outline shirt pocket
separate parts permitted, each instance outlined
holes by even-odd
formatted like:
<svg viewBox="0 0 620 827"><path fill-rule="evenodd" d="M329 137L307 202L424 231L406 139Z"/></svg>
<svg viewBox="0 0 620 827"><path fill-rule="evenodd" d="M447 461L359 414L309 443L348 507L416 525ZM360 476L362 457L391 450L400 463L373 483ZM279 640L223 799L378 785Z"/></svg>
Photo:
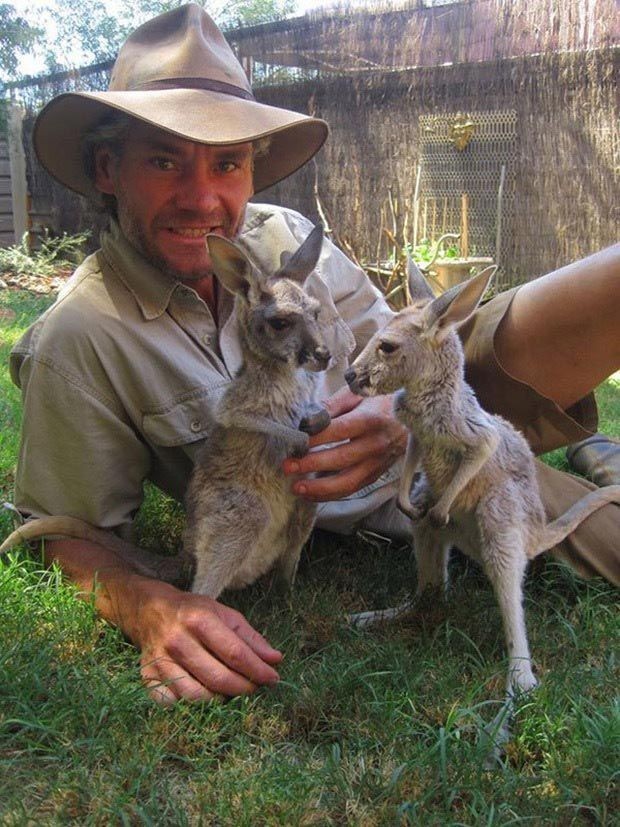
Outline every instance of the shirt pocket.
<svg viewBox="0 0 620 827"><path fill-rule="evenodd" d="M142 421L143 431L147 441L162 447L176 447L193 443L206 438L213 426L212 411L229 383L224 381L219 385L170 403L155 410L144 413Z"/></svg>

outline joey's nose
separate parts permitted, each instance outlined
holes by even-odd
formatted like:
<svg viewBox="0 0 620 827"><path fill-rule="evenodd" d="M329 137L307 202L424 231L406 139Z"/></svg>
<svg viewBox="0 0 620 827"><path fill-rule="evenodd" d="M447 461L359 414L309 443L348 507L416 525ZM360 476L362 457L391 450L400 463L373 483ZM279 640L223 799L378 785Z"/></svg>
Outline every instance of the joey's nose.
<svg viewBox="0 0 620 827"><path fill-rule="evenodd" d="M325 347L322 346L315 349L314 355L317 362L326 367L331 357L330 351Z"/></svg>
<svg viewBox="0 0 620 827"><path fill-rule="evenodd" d="M350 385L351 383L355 381L356 376L356 372L353 368L349 368L344 374L345 381Z"/></svg>

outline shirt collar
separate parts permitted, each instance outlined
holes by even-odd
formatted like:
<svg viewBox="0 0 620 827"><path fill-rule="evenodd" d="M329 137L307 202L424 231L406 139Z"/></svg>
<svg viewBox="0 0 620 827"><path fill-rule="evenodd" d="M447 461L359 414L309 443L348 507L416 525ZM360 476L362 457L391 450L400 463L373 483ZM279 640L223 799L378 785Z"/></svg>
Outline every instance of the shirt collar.
<svg viewBox="0 0 620 827"><path fill-rule="evenodd" d="M166 311L175 290L183 283L166 274L148 262L125 237L116 220L111 219L108 228L101 233L101 247L104 259L133 295L145 319L150 321L159 317ZM279 266L273 244L269 244L263 226L273 216L273 210L266 205L248 204L244 223L236 240L242 245L254 260L268 272L273 271ZM269 259L269 266L265 266L258 251Z"/></svg>
<svg viewBox="0 0 620 827"><path fill-rule="evenodd" d="M101 247L104 259L133 295L145 319L152 320L159 317L166 311L173 293L179 286L181 282L167 275L147 261L128 241L115 220L111 220L109 228L101 233Z"/></svg>

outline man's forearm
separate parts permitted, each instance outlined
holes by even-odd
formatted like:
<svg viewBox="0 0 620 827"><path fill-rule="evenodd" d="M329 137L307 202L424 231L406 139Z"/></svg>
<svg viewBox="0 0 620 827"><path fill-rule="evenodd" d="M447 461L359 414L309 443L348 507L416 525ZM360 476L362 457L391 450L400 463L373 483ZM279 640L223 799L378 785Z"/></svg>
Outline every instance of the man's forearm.
<svg viewBox="0 0 620 827"><path fill-rule="evenodd" d="M177 591L166 584L142 576L127 562L112 551L96 544L81 540L48 540L44 545L44 557L47 564L57 562L68 579L78 586L80 598L93 602L96 609L103 618L121 629L134 644L141 645L139 614L147 597L161 587L172 592Z"/></svg>
<svg viewBox="0 0 620 827"><path fill-rule="evenodd" d="M180 698L208 701L214 694L233 695L252 693L259 685L273 685L279 679L275 667L283 657L247 621L240 613L206 596L184 592L165 582L143 576L134 570L128 562L102 546L79 540L52 540L45 544L45 559L48 564L56 561L70 580L78 586L81 598L94 601L95 608L103 617L116 626L141 650L141 675L156 700L162 703L171 703Z"/></svg>

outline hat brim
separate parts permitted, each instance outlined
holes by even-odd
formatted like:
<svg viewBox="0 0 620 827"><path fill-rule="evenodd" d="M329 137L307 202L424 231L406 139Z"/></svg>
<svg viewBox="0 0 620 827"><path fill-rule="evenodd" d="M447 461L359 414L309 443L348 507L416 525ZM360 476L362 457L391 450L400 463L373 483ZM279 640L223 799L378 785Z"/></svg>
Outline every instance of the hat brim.
<svg viewBox="0 0 620 827"><path fill-rule="evenodd" d="M49 173L67 187L83 195L92 196L94 191L92 182L84 172L82 154L82 136L113 109L124 113L186 139L212 145L226 145L250 142L266 137L272 137L268 151L255 159L254 190L258 192L289 176L314 156L326 140L329 131L325 121L280 108L210 90L178 88L165 90L65 93L52 100L40 113L35 124L33 135L34 148L41 163Z"/></svg>

